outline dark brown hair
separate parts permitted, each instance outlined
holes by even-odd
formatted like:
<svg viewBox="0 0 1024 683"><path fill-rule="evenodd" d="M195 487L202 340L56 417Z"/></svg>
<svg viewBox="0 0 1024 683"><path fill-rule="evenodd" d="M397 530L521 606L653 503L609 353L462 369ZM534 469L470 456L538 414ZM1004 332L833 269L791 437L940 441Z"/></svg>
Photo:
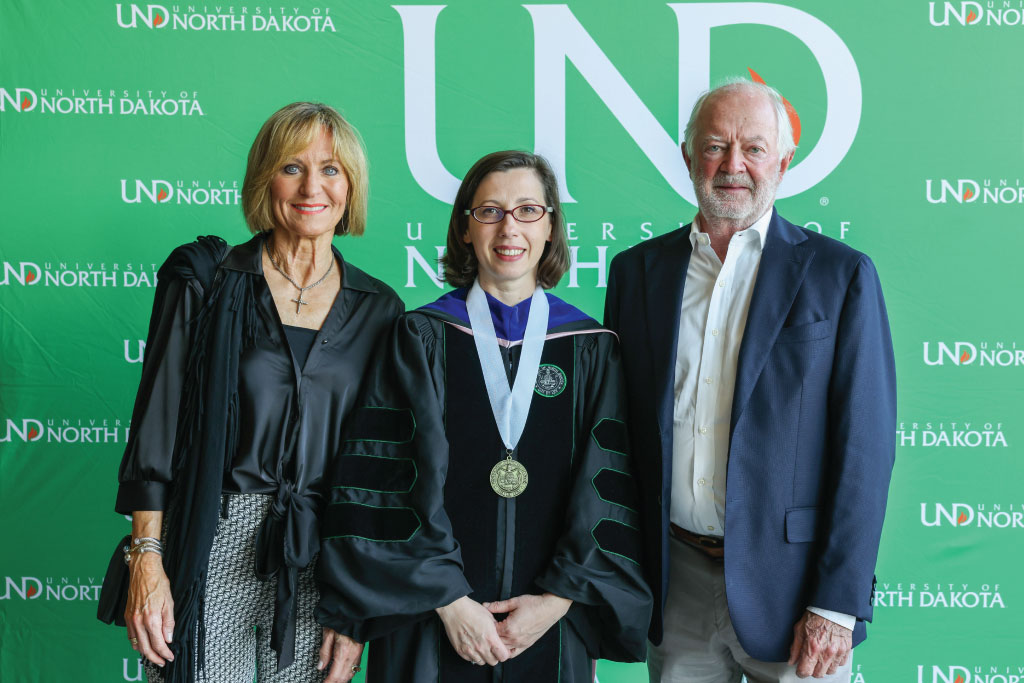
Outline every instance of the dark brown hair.
<svg viewBox="0 0 1024 683"><path fill-rule="evenodd" d="M333 108L325 104L308 102L294 102L275 112L263 125L250 149L242 192L242 209L250 229L254 233L272 230L275 226L271 205L271 183L285 161L309 147L325 129L331 137L334 154L340 163L348 181L349 187L345 210L335 230L336 235L348 234L357 236L363 234L366 222L368 198L368 170L365 152L358 132Z"/></svg>
<svg viewBox="0 0 1024 683"><path fill-rule="evenodd" d="M465 215L465 210L473 208L471 204L478 187L489 174L523 168L532 169L536 174L543 188L546 206L552 206L551 221L551 241L546 243L538 268L537 281L544 290L553 288L569 268L570 257L566 234L564 217L559 200L557 180L549 164L542 156L517 150L510 150L491 153L478 160L465 176L456 196L451 215L447 237L447 252L441 259L445 271L444 280L455 287L466 287L471 286L478 273L478 263L472 245L464 242L464 237L468 229L469 216Z"/></svg>

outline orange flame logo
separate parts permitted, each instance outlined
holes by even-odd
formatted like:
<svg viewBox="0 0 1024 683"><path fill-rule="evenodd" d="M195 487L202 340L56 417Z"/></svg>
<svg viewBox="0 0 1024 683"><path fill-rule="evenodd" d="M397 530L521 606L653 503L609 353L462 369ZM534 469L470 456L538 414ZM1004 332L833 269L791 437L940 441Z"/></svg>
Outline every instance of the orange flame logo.
<svg viewBox="0 0 1024 683"><path fill-rule="evenodd" d="M967 517L966 513L962 512L959 514L957 522L959 526L963 524L967 521Z"/></svg>
<svg viewBox="0 0 1024 683"><path fill-rule="evenodd" d="M25 280L30 283L36 281L37 277L35 273L31 271L29 271L26 275Z"/></svg>
<svg viewBox="0 0 1024 683"><path fill-rule="evenodd" d="M31 105L31 103L28 97L26 96L23 100L21 104L21 109L24 110L28 109Z"/></svg>
<svg viewBox="0 0 1024 683"><path fill-rule="evenodd" d="M157 196L157 200L161 202L167 198L167 193L164 189L160 189Z"/></svg>
<svg viewBox="0 0 1024 683"><path fill-rule="evenodd" d="M955 683L964 683L964 678L962 677L963 676L958 674L956 680L955 678ZM973 15L973 10L972 13Z"/></svg>
<svg viewBox="0 0 1024 683"><path fill-rule="evenodd" d="M963 194L963 200L966 201L974 197L974 191L970 188L965 188Z"/></svg>
<svg viewBox="0 0 1024 683"><path fill-rule="evenodd" d="M794 144L798 144L801 136L801 122L798 114L794 107L787 99L783 97L783 101L793 132L793 136ZM748 67L749 72L753 81L763 85L768 85L754 70Z"/></svg>
<svg viewBox="0 0 1024 683"><path fill-rule="evenodd" d="M970 360L971 357L969 352L968 351L964 351L961 355L959 361L960 359L960 363L965 363Z"/></svg>
<svg viewBox="0 0 1024 683"><path fill-rule="evenodd" d="M39 431L34 427L29 430L28 436L29 440L33 440L37 437L39 436Z"/></svg>
<svg viewBox="0 0 1024 683"><path fill-rule="evenodd" d="M28 587L27 594L28 597L33 597L38 592L38 588L33 585Z"/></svg>
<svg viewBox="0 0 1024 683"><path fill-rule="evenodd" d="M973 23L977 19L977 15L973 9L971 9L966 18L966 23L969 24ZM961 682L957 681L959 683L963 683Z"/></svg>
<svg viewBox="0 0 1024 683"><path fill-rule="evenodd" d="M156 13L154 17L153 22L154 26L159 26L163 24L165 20L162 14Z"/></svg>

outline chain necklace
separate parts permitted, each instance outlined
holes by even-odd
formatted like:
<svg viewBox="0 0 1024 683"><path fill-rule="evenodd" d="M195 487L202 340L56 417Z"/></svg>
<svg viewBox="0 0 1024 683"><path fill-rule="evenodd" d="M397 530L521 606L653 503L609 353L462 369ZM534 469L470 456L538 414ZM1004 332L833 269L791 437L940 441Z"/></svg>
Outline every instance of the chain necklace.
<svg viewBox="0 0 1024 683"><path fill-rule="evenodd" d="M323 276L318 280L309 285L302 287L285 272L275 260L269 248L268 241L264 240L264 245L268 258L276 270L295 287L300 291L297 299L291 299L292 302L296 303L296 314L299 314L302 305L308 305L308 302L302 299L303 293L307 290L311 289L321 284L328 276L332 271L334 263L333 253L330 260L329 267Z"/></svg>

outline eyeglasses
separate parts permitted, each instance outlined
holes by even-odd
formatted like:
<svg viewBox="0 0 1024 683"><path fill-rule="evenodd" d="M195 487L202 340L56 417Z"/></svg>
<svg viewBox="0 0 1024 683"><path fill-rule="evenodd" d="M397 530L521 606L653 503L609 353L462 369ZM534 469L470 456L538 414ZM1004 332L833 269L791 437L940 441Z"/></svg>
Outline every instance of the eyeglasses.
<svg viewBox="0 0 1024 683"><path fill-rule="evenodd" d="M511 213L514 219L519 222L526 223L536 222L549 213L553 213L553 207L531 204L526 204L507 210L494 206L482 206L465 210L464 215L471 216L478 222L486 224L494 224L503 221L507 213Z"/></svg>

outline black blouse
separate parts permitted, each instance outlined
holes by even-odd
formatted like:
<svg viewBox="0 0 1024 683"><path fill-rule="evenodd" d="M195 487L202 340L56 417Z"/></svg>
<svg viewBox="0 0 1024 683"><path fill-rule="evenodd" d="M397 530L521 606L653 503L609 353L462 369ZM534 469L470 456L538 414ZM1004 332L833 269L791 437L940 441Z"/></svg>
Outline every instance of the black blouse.
<svg viewBox="0 0 1024 683"><path fill-rule="evenodd" d="M290 352L283 327L262 271L261 251L262 235L230 251L220 267L254 274L254 293L262 328L254 347L244 350L238 366L239 425L236 455L222 485L225 493L277 493L280 481L291 481L299 494L319 493L327 459L339 449L342 423L358 393L371 355L394 319L404 311L404 304L390 287L342 260L340 252L333 250L342 268L342 286L303 364ZM168 502L177 419L194 318L204 299L202 288L195 279L170 282L164 306L153 311L145 363L131 423L131 435L120 466L116 510L126 515L136 510L165 510Z"/></svg>
<svg viewBox="0 0 1024 683"><path fill-rule="evenodd" d="M284 325L283 327L292 354L300 368L304 367L314 343L319 330L288 325Z"/></svg>

